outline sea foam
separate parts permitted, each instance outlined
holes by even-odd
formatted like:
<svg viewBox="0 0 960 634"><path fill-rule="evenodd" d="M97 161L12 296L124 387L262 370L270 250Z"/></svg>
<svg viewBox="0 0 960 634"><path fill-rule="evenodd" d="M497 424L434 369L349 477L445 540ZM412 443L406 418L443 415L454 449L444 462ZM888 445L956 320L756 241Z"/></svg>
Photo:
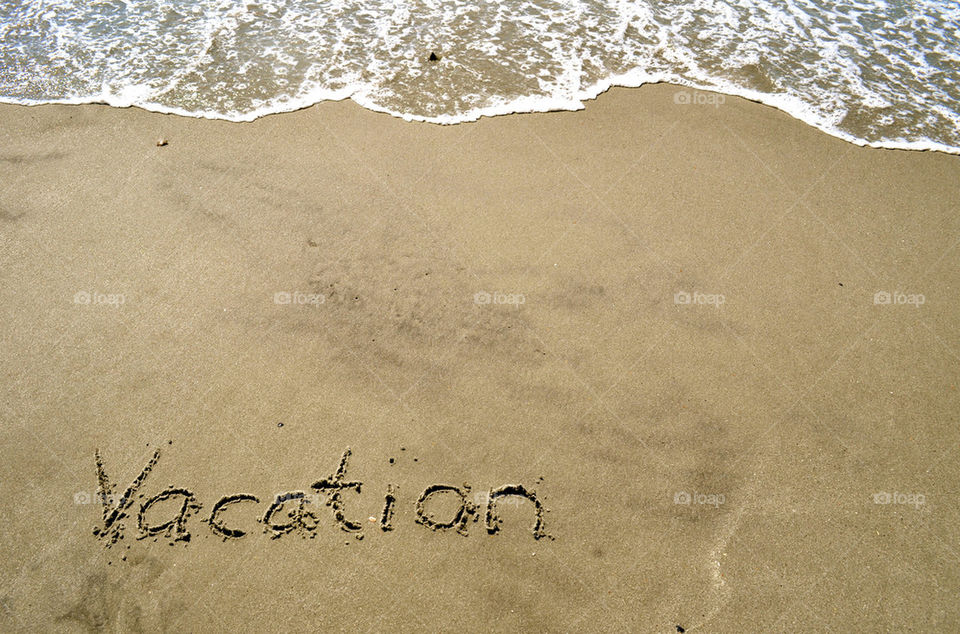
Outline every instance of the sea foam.
<svg viewBox="0 0 960 634"><path fill-rule="evenodd" d="M227 0L11 0L0 11L0 101L25 104L101 102L197 117L244 121L329 100L351 99L364 107L414 121L450 124L510 113L577 109L610 87L660 82L740 96L771 105L831 134L861 145L960 152L960 6L937 0L826 3L819 0L691 0L686 2L642 0L525 0L509 3L456 0L388 0L375 4L351 0L278 0L239 2Z"/></svg>

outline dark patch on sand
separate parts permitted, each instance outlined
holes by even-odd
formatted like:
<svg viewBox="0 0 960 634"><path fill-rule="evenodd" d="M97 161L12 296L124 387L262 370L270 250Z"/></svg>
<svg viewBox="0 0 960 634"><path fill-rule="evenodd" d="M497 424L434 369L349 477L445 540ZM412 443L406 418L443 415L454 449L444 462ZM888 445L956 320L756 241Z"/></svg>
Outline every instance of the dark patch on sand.
<svg viewBox="0 0 960 634"><path fill-rule="evenodd" d="M158 580L164 569L156 558L139 554L130 556L127 567L109 573L105 570L96 572L85 577L79 589L79 595L70 607L55 620L61 623L73 623L88 632L117 631L137 632L155 630L158 624L149 618L149 611L144 615L144 606L137 598ZM111 578L112 574L120 576Z"/></svg>
<svg viewBox="0 0 960 634"><path fill-rule="evenodd" d="M17 221L24 216L26 212L22 212L15 214L9 211L4 209L0 209L0 221L12 223Z"/></svg>
<svg viewBox="0 0 960 634"><path fill-rule="evenodd" d="M48 152L40 154L13 154L0 156L0 162L5 163L9 163L15 165L19 165L61 159L67 155L61 152Z"/></svg>

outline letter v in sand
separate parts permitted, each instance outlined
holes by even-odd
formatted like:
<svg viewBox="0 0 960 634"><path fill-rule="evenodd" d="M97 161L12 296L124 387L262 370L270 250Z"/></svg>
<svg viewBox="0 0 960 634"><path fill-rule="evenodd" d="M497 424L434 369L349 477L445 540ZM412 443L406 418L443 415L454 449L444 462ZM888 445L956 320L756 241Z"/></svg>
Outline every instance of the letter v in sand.
<svg viewBox="0 0 960 634"><path fill-rule="evenodd" d="M119 498L114 496L114 487L111 483L106 473L100 451L96 450L96 460L98 483L98 491L97 496L103 506L103 526L94 529L94 535L101 539L105 539L108 546L123 538L124 525L121 521L127 517L127 511L132 503L134 496L142 485L160 458L160 451L156 450L147 464Z"/></svg>

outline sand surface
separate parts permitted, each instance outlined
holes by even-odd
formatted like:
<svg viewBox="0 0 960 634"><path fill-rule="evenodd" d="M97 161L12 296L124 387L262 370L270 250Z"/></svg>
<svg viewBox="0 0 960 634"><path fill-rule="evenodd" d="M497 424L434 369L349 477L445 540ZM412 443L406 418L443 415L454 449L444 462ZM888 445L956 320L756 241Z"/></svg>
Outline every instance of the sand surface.
<svg viewBox="0 0 960 634"><path fill-rule="evenodd" d="M773 109L729 97L722 103L677 104L675 86L612 90L580 112L499 117L451 127L407 123L342 101L239 125L98 106L0 107L0 443L0 628L4 631L703 631L955 631L960 628L960 510L957 505L960 393L960 157L860 148L825 135ZM120 498L157 452L159 457L127 501Z"/></svg>

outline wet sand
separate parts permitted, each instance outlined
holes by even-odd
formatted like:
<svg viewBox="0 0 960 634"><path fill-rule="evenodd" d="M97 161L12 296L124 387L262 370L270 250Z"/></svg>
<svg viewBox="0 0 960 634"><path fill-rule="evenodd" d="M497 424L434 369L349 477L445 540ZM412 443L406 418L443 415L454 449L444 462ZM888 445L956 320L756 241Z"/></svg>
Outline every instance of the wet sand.
<svg viewBox="0 0 960 634"><path fill-rule="evenodd" d="M948 631L960 628L958 511L960 379L960 156L855 147L764 106L733 98L678 103L676 86L614 89L578 112L506 116L449 127L407 123L342 101L239 125L99 106L0 107L0 301L2 450L0 465L0 627L5 631L263 630L434 631Z"/></svg>

